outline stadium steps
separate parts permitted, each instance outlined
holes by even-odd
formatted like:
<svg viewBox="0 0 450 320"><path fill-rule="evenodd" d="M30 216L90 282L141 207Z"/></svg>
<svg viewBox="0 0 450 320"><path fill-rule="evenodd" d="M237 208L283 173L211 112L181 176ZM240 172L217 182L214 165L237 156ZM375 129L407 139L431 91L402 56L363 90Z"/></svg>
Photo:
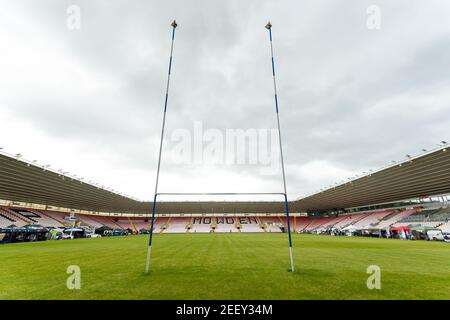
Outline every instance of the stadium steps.
<svg viewBox="0 0 450 320"><path fill-rule="evenodd" d="M449 209L448 207L442 207L434 213L430 215L429 216L429 221L445 221L445 220L450 218L450 214Z"/></svg>
<svg viewBox="0 0 450 320"><path fill-rule="evenodd" d="M393 218L399 214L400 212L396 210L395 210L389 214L385 216L377 222L376 222L370 225L373 227L376 227L383 223L385 221L387 221Z"/></svg>
<svg viewBox="0 0 450 320"><path fill-rule="evenodd" d="M260 220L261 226L264 231L264 232L268 232L268 223L266 222L262 222L260 218Z"/></svg>
<svg viewBox="0 0 450 320"><path fill-rule="evenodd" d="M111 219L111 222L115 225L120 229L124 230L127 228L125 228L115 221L113 220L115 219Z"/></svg>
<svg viewBox="0 0 450 320"><path fill-rule="evenodd" d="M193 218L191 217L188 224L186 226L186 232L189 233L190 233L193 227Z"/></svg>
<svg viewBox="0 0 450 320"><path fill-rule="evenodd" d="M263 229L264 233L265 231L263 227L263 223L262 223L260 218L258 217L256 217L257 220L260 228Z"/></svg>
<svg viewBox="0 0 450 320"><path fill-rule="evenodd" d="M128 217L129 222L132 227L133 230L137 233L138 233L138 231L132 220L131 221L130 217Z"/></svg>
<svg viewBox="0 0 450 320"><path fill-rule="evenodd" d="M261 224L264 231L264 232L268 232L268 222L266 221L262 221L262 219L259 219Z"/></svg>
<svg viewBox="0 0 450 320"><path fill-rule="evenodd" d="M346 219L346 216L337 216L339 217L335 217L337 218L333 221L332 222L329 226L330 227L334 227L341 222Z"/></svg>
<svg viewBox="0 0 450 320"><path fill-rule="evenodd" d="M23 215L22 213L18 212L16 213L18 214L25 218L30 220L34 222L35 223L39 224L41 222L35 219L36 218L40 219L41 217L41 215L33 211L34 210L26 209L28 210L23 210L34 214L38 217L28 217Z"/></svg>
<svg viewBox="0 0 450 320"><path fill-rule="evenodd" d="M296 217L294 221L296 222L295 228L295 232L304 232L309 227L311 222L312 222L311 218L307 217Z"/></svg>
<svg viewBox="0 0 450 320"><path fill-rule="evenodd" d="M354 220L351 216L347 216L349 217L349 222L342 227L341 228L341 229L349 227L349 226L354 225L360 221L364 219L368 218L369 214L366 216L363 214L360 215L360 216L355 219Z"/></svg>
<svg viewBox="0 0 450 320"><path fill-rule="evenodd" d="M91 215L81 214L79 216L78 214L78 219L80 219L83 223L87 225L91 228L94 229L99 228L103 226L103 224L94 219L93 218ZM59 221L59 219L56 219L55 217L55 219ZM64 223L63 221L62 223Z"/></svg>
<svg viewBox="0 0 450 320"><path fill-rule="evenodd" d="M17 220L15 220L9 216L0 211L0 216L6 219L11 222L15 222Z"/></svg>
<svg viewBox="0 0 450 320"><path fill-rule="evenodd" d="M0 228L5 228L12 224L14 224L12 223L16 221L11 221L11 219L5 215L3 215L0 211Z"/></svg>
<svg viewBox="0 0 450 320"><path fill-rule="evenodd" d="M294 232L300 233L304 231L308 226L311 221L306 217L298 217L294 216L294 223L293 228ZM306 220L306 224L305 222Z"/></svg>
<svg viewBox="0 0 450 320"><path fill-rule="evenodd" d="M346 221L344 220L348 220L348 216L342 215L344 216L339 216L335 217L330 220L326 219L321 225L313 229L325 228L329 228L334 227L340 223ZM342 227L343 226L339 227L342 228Z"/></svg>
<svg viewBox="0 0 450 320"><path fill-rule="evenodd" d="M389 220L400 213L400 212L396 210L394 211L390 214L381 219L380 222L384 221Z"/></svg>
<svg viewBox="0 0 450 320"><path fill-rule="evenodd" d="M2 208L2 211L8 215L12 218L16 220L16 222L19 222L19 219L22 224L32 224L32 221L18 214L14 211L8 208Z"/></svg>
<svg viewBox="0 0 450 320"><path fill-rule="evenodd" d="M13 211L18 215L36 224L39 224L39 221L34 219L33 217L29 217L24 215L20 212L13 210L11 211ZM28 209L26 210L22 210L24 211L32 213L38 216L36 217L39 218L40 218L40 215Z"/></svg>
<svg viewBox="0 0 450 320"><path fill-rule="evenodd" d="M171 217L169 217L166 223L161 226L159 233L163 233L165 230L169 228L170 224ZM155 221L156 223L156 220Z"/></svg>
<svg viewBox="0 0 450 320"><path fill-rule="evenodd" d="M31 209L27 210L39 216L40 218L39 224L43 225L42 224L42 221L47 222L47 221L51 221L54 227L59 227L63 224L59 220L48 214L42 211L33 209ZM43 223L45 224L52 225L49 223Z"/></svg>
<svg viewBox="0 0 450 320"><path fill-rule="evenodd" d="M280 224L285 225L282 219L280 219L282 218L278 216L277 218L278 218Z"/></svg>
<svg viewBox="0 0 450 320"><path fill-rule="evenodd" d="M440 227L440 229L444 232L450 232L450 221L446 221L448 222L442 224Z"/></svg>
<svg viewBox="0 0 450 320"><path fill-rule="evenodd" d="M405 209L407 210L395 211L393 215L388 215L377 224L376 227L383 228L385 228L389 227L394 224L411 215L415 213L417 211L414 209ZM385 218L388 217L387 219Z"/></svg>
<svg viewBox="0 0 450 320"><path fill-rule="evenodd" d="M313 223L313 222L312 218L311 221L308 221L310 222L306 224L304 228L299 231L301 232L307 230L309 226Z"/></svg>
<svg viewBox="0 0 450 320"><path fill-rule="evenodd" d="M111 228L123 229L123 227L122 227L118 224L111 218L106 216L90 216L90 218L100 224L108 227Z"/></svg>
<svg viewBox="0 0 450 320"><path fill-rule="evenodd" d="M64 218L66 214L61 212L57 212L44 210L38 210L40 213L58 222L63 225L66 221Z"/></svg>

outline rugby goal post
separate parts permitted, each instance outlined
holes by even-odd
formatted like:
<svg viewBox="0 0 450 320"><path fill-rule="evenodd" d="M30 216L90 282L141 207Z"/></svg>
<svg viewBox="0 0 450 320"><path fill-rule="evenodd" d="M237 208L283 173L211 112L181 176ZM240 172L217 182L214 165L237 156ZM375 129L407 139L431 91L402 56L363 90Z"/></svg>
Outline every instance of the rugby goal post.
<svg viewBox="0 0 450 320"><path fill-rule="evenodd" d="M146 262L146 267L145 272L148 273L150 266L154 224L157 201L158 196L167 195L176 195L209 196L214 196L221 195L225 196L246 195L277 195L282 196L284 200L285 212L287 220L287 228L290 259L291 272L294 272L294 262L292 250L292 242L287 192L282 144L281 127L280 125L278 99L275 72L275 66L273 50L272 33L272 25L270 21L265 26L269 33L272 72L273 78L274 98L277 123L279 148L280 152L283 186L283 192L273 193L259 193L255 192L239 193L232 193L228 192L218 193L159 193L158 189L162 150L164 138L168 102L171 71L172 67L175 32L178 25L175 19L171 24L172 29L170 55L169 62L165 96L164 103L164 107L161 132L157 168L156 178L151 217L151 223Z"/></svg>

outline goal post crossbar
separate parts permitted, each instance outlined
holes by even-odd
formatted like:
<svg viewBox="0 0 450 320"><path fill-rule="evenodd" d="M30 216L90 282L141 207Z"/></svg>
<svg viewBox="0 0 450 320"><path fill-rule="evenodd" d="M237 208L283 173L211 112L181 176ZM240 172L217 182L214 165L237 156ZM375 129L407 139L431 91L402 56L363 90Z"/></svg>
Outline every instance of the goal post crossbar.
<svg viewBox="0 0 450 320"><path fill-rule="evenodd" d="M243 195L277 195L284 196L285 194L286 193L278 192L242 192L238 193L230 192L219 192L203 193L189 192L185 193L171 192L162 192L160 193L156 193L157 196L176 196L180 195L181 196L185 195L194 196L218 196L222 195L226 196Z"/></svg>

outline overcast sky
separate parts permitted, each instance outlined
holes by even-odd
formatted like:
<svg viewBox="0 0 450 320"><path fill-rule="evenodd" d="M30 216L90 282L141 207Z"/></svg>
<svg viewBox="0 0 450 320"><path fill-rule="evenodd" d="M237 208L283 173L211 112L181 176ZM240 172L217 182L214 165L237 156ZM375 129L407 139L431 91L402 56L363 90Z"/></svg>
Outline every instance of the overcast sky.
<svg viewBox="0 0 450 320"><path fill-rule="evenodd" d="M21 153L24 157L105 185L143 200L151 199L153 195L170 46L171 22L175 17L179 24L176 35L164 151L160 180L160 192L206 191L282 192L281 170L267 173L257 164L211 164L207 156L202 163L177 163L169 154L174 147L173 134L181 129L193 132L194 124L200 120L205 129L276 129L268 36L265 23L272 20L281 123L289 197L296 198L369 169L378 169L393 160L401 160L450 138L450 1L399 0L221 1L122 1L0 0L0 147L12 154ZM366 22L374 15L366 13L369 5L377 5L381 11L380 29L369 29ZM80 29L71 30L67 25L69 5L80 7Z"/></svg>

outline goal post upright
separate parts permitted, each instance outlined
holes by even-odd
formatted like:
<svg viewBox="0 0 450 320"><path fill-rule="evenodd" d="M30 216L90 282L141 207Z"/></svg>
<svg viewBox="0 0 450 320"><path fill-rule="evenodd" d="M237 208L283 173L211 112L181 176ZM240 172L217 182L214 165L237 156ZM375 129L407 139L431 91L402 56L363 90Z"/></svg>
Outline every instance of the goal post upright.
<svg viewBox="0 0 450 320"><path fill-rule="evenodd" d="M281 131L279 116L278 98L277 91L275 71L275 66L273 49L272 34L272 25L270 21L264 27L269 30L269 35L271 55L271 59L273 80L275 107L277 122L278 135L280 154L282 174L284 193L284 198L285 212L287 221L288 237L290 257L291 267L291 271L294 272L294 263L292 249L292 241L290 225L289 209L288 204L287 192L285 172L283 152L282 144Z"/></svg>
<svg viewBox="0 0 450 320"><path fill-rule="evenodd" d="M150 262L152 245L154 224L156 206L158 193L158 189L159 177L161 161L162 149L164 137L166 116L167 111L168 99L169 88L172 63L173 50L175 35L175 30L177 26L176 19L171 23L172 29L172 34L170 54L168 72L166 88L164 107L162 126L161 132L159 152L156 177L155 189L152 208L152 212L150 233L148 249L147 253L146 266L146 273L150 272L149 271Z"/></svg>

